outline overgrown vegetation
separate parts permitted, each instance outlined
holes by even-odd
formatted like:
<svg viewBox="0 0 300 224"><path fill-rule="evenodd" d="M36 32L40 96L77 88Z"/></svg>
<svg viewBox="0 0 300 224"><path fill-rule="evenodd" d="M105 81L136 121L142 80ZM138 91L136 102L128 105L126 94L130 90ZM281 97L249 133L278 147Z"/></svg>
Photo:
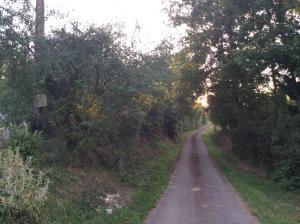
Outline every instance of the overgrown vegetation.
<svg viewBox="0 0 300 224"><path fill-rule="evenodd" d="M8 147L15 149L18 149L20 154L24 160L28 159L38 152L41 146L42 140L42 133L37 131L33 131L32 134L27 124L25 123L18 125L14 125L10 124L7 130L8 131L10 136L7 140L4 140L4 144L7 148Z"/></svg>
<svg viewBox="0 0 300 224"><path fill-rule="evenodd" d="M61 138L66 144L68 154L87 149L98 152L99 159L107 162L112 167L127 159L121 155L128 154L120 149L128 150L142 138L148 141L158 136L166 136L172 139L176 137L177 120L187 114L179 112L176 102L177 96L175 83L178 79L169 65L171 60L170 47L168 43L162 43L157 49L150 53L144 54L124 45L124 34L113 26L92 27L82 30L78 24L73 24L71 30L62 29L53 31L42 39L37 39L34 29L33 9L28 1L8 1L4 0L1 6L1 52L0 69L1 75L0 110L6 117L6 121L18 124L27 121L33 130L41 130L47 138ZM45 96L47 109L40 107L38 112L32 110L35 105L34 100L38 96ZM100 151L111 151L113 159ZM39 120L31 119L39 113ZM195 108L185 110L193 112ZM197 111L194 119L200 115Z"/></svg>
<svg viewBox="0 0 300 224"><path fill-rule="evenodd" d="M30 159L23 161L23 159L18 148L13 149L5 149L0 151L0 219L1 223L31 223L38 223L38 217L39 217L41 208L47 197L49 185L49 179L45 177L44 173L33 168Z"/></svg>
<svg viewBox="0 0 300 224"><path fill-rule="evenodd" d="M200 95L206 91L209 95L209 109L211 120L231 135L234 153L244 160L250 161L257 166L268 170L273 173L273 179L286 188L295 189L300 187L300 182L299 107L300 92L299 73L300 36L299 31L299 1L267 0L258 1L228 0L224 1L212 0L199 1L195 0L173 0L170 5L170 15L176 25L185 24L188 28L188 35L186 41L186 47L179 55L182 62L181 70L185 75L185 90Z"/></svg>
<svg viewBox="0 0 300 224"><path fill-rule="evenodd" d="M140 169L134 168L121 173L121 180L126 181L124 182L131 185L133 184L135 191L133 195L133 200L131 204L127 207L118 211L112 218L110 217L105 218L105 216L99 217L89 223L99 223L116 224L120 223L129 224L141 224L148 213L155 205L157 201L162 194L169 181L170 176L173 169L174 164L176 161L181 150L182 141L178 141L176 144L172 143L164 143L162 142L157 145L161 154L158 159L146 162Z"/></svg>
<svg viewBox="0 0 300 224"><path fill-rule="evenodd" d="M182 141L175 142L160 142L153 148L143 150L153 150L155 154L152 159L144 159L138 166L132 167L111 173L103 168L94 168L67 170L57 168L51 172L55 175L53 187L44 207L42 211L41 222L46 224L53 223L83 223L128 224L140 224L148 213L154 206L159 197L168 183L171 172L180 152ZM115 195L119 193L122 199L126 198L126 202L119 201L122 208L114 211L112 215L108 215L106 211L106 207L101 198L107 194Z"/></svg>
<svg viewBox="0 0 300 224"><path fill-rule="evenodd" d="M269 180L262 177L259 177L252 173L245 171L237 166L238 162L230 157L214 142L217 133L211 129L202 136L208 148L210 154L219 166L229 180L235 187L248 204L252 211L260 220L262 224L295 224L300 222L299 211L299 192L290 192Z"/></svg>

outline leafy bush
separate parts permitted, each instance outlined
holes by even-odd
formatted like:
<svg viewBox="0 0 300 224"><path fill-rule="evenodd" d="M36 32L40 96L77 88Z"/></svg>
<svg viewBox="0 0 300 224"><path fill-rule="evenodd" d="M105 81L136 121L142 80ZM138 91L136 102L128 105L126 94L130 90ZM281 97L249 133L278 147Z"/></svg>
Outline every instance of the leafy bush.
<svg viewBox="0 0 300 224"><path fill-rule="evenodd" d="M5 149L0 152L0 218L0 223L33 223L37 222L37 218L40 209L47 196L49 185L49 180L46 178L44 173L32 168L30 158L24 161L18 149Z"/></svg>
<svg viewBox="0 0 300 224"><path fill-rule="evenodd" d="M272 174L272 180L279 183L279 185L283 187L284 188L291 190L299 189L300 187L300 174L299 176L300 171L299 160L296 162L291 159L287 161L282 161L277 168Z"/></svg>
<svg viewBox="0 0 300 224"><path fill-rule="evenodd" d="M34 152L40 147L42 140L42 136L41 132L35 131L32 133L30 132L27 124L24 123L20 125L12 125L9 127L10 133L10 137L7 141L7 145L12 148L18 148L21 155L24 160L29 157L34 155Z"/></svg>
<svg viewBox="0 0 300 224"><path fill-rule="evenodd" d="M275 170L273 175L273 179L278 182L284 187L290 189L300 189L300 127L299 129L300 121L300 115L298 114L290 117L288 121L285 125L285 128L281 135L277 140L276 144L273 148L274 154L279 158L279 162L275 164Z"/></svg>

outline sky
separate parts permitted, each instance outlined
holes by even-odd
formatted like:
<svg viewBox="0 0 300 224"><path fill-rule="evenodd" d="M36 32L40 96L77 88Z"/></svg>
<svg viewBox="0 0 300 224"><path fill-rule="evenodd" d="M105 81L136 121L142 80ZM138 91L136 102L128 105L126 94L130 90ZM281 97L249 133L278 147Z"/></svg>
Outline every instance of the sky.
<svg viewBox="0 0 300 224"><path fill-rule="evenodd" d="M56 20L51 19L46 24L46 30L51 30L51 27L62 27L70 21L78 21L84 24L93 24L100 25L110 23L122 23L124 26L124 31L128 36L129 43L131 39L137 40L138 42L137 46L139 50L146 51L152 50L161 40L172 38L175 43L183 34L183 29L175 29L168 26L169 22L167 13L164 10L163 0L45 0L46 8L47 13L52 9L58 10L62 13L68 15L68 19L60 20L56 19ZM140 28L139 32L136 31L137 23ZM31 1L35 4L35 0Z"/></svg>

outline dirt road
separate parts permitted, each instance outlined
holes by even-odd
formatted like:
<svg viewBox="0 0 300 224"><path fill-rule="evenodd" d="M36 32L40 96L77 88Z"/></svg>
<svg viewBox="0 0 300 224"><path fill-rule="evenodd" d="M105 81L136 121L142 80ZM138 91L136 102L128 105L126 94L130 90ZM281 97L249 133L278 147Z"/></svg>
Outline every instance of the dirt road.
<svg viewBox="0 0 300 224"><path fill-rule="evenodd" d="M150 213L145 222L147 224L255 224L259 223L256 218L251 215L248 209L235 190L226 180L220 172L215 166L208 154L207 149L198 131L191 136L184 144L182 153L173 172L170 183L164 195L155 208Z"/></svg>

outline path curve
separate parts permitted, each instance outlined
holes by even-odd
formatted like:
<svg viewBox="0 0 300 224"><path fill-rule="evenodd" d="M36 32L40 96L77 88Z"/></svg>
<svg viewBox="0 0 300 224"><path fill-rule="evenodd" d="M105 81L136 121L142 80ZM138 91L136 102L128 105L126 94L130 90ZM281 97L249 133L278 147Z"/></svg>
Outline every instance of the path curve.
<svg viewBox="0 0 300 224"><path fill-rule="evenodd" d="M168 187L164 195L155 208L150 213L144 224L259 224L258 220L250 214L249 210L236 191L228 182L218 169L216 168L209 155L206 147L200 135L201 129L187 139L183 147L182 153L177 163Z"/></svg>

